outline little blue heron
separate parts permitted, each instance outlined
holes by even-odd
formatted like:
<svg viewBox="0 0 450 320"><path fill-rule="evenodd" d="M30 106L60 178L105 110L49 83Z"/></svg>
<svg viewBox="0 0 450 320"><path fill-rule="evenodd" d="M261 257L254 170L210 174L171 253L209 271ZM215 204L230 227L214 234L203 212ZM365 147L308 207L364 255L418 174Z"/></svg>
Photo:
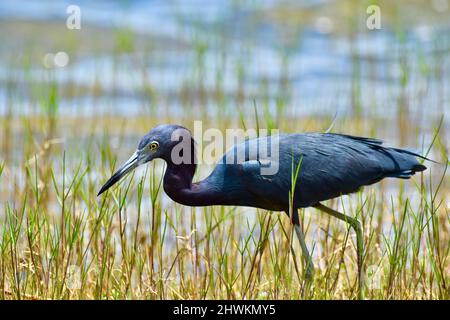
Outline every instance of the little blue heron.
<svg viewBox="0 0 450 320"><path fill-rule="evenodd" d="M97 194L100 195L135 168L156 158L162 158L167 164L163 184L164 190L172 200L187 206L200 206L223 205L255 207L271 211L283 211L289 214L301 247L305 264L305 278L311 282L314 271L312 259L305 242L305 236L299 222L298 208L314 207L348 223L356 233L359 293L363 288L363 235L360 222L356 219L336 211L322 204L322 201L358 191L362 186L371 185L387 177L407 179L427 168L416 160L425 157L407 150L382 146L382 141L376 139L331 133L310 133L277 135L278 156L265 158L258 152L254 153L247 151L262 145L275 136L268 136L247 140L235 146L223 156L209 176L204 180L193 183L193 178L196 168L195 142L187 129L177 125L159 125L147 133L141 140L135 153L105 184ZM174 161L174 149L184 139L190 144L188 161ZM261 175L261 170L268 162L277 161L278 171L272 175ZM182 138L174 139L174 133L181 130L188 133L188 139ZM245 152L242 161L229 162L240 152ZM293 179L293 170L298 172L297 179Z"/></svg>

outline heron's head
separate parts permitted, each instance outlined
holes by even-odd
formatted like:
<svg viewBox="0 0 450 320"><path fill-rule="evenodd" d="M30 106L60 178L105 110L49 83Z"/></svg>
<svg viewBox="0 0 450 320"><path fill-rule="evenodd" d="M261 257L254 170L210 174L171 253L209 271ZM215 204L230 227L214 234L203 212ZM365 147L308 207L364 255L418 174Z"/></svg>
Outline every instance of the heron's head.
<svg viewBox="0 0 450 320"><path fill-rule="evenodd" d="M179 125L159 125L148 132L140 141L136 150L133 154L111 177L102 187L98 194L98 196L107 190L126 175L139 166L157 158L161 158L167 161L172 161L174 146L181 145L180 151L183 147L190 147L192 142L193 141L189 130ZM184 146L183 143L188 143L188 145Z"/></svg>

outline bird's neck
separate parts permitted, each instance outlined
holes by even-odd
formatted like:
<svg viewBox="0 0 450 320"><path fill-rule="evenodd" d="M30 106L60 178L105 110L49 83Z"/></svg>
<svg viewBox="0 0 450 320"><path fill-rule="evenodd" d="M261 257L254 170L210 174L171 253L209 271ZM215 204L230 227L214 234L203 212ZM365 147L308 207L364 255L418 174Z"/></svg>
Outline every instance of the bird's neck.
<svg viewBox="0 0 450 320"><path fill-rule="evenodd" d="M205 180L193 183L193 178L196 168L196 164L178 164L168 163L167 169L164 177L163 186L166 193L174 201L187 206L207 206L220 204L219 199L219 194L218 190L208 184Z"/></svg>
<svg viewBox="0 0 450 320"><path fill-rule="evenodd" d="M191 152L191 160L186 163L176 164L170 159L165 159L167 166L166 172L164 176L163 187L168 196L173 200L184 205L193 206L207 206L220 204L221 193L218 187L209 185L208 181L205 180L193 183L193 178L197 166L194 145L193 141Z"/></svg>

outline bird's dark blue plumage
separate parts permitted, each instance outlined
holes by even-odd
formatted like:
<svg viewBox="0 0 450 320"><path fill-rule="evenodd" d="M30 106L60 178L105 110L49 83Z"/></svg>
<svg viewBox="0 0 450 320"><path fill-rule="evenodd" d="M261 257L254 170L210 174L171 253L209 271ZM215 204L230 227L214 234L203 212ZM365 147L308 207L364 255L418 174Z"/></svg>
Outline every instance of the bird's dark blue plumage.
<svg viewBox="0 0 450 320"><path fill-rule="evenodd" d="M299 176L295 187L294 204L295 208L312 206L322 201L357 191L360 187L372 184L386 177L409 178L417 172L427 169L416 160L416 155L406 150L384 147L379 140L327 133L305 133L279 136L279 171L273 175L262 175L260 170L265 161L277 161L269 158L263 159L257 155L253 157L246 156L245 161L233 164L223 164L224 160L219 163L209 177L198 183L192 184L192 190L183 197L183 188L189 188L189 183L178 188L178 181L182 175L184 181L189 182L195 170L195 165L178 166L169 164L164 186L170 197L174 200L187 205L234 205L249 206L278 211L287 211L289 207L289 192L292 188L292 167L301 161ZM237 153L244 149L252 148L252 144L258 144L271 136L247 141L234 147L223 159L231 153Z"/></svg>
<svg viewBox="0 0 450 320"><path fill-rule="evenodd" d="M171 158L171 151L178 141L173 141L172 135L175 130L186 130L179 125L160 125L149 132L138 145L138 150L144 150L151 141L159 141L159 148L145 162L159 157L164 159L168 165L164 180L164 189L173 200L191 206L222 205L252 206L269 210L284 211L289 210L289 192L292 188L292 167L301 161L294 197L294 207L299 208L311 206L328 199L355 192L361 187L375 183L386 177L409 178L417 172L427 169L416 160L419 155L403 149L384 147L380 140L333 133L310 133L277 135L279 150L278 159L247 152L261 143L270 144L271 136L247 140L228 151L209 176L203 181L192 183L196 167L194 160L194 141L192 140L191 164L175 164ZM261 166L270 161L278 161L278 172L273 175L261 175ZM239 162L229 163L225 159L233 159L233 155L244 152L246 156Z"/></svg>

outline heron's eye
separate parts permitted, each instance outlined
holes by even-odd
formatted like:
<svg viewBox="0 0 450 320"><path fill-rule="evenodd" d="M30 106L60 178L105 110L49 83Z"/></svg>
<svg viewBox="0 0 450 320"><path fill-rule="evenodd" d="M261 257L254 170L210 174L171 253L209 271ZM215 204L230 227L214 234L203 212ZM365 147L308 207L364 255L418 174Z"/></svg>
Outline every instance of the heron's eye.
<svg viewBox="0 0 450 320"><path fill-rule="evenodd" d="M149 144L149 149L153 151L154 150L155 150L159 147L159 143L156 141L154 141Z"/></svg>

